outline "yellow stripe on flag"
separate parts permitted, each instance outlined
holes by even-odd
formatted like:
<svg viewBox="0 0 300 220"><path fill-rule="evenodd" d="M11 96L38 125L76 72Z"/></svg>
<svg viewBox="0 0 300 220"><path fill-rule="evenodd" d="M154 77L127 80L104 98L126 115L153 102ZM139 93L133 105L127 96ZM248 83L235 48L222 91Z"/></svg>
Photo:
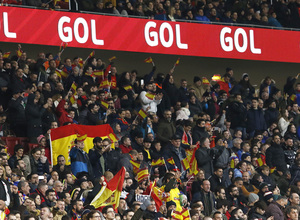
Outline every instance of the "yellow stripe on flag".
<svg viewBox="0 0 300 220"><path fill-rule="evenodd" d="M138 116L142 119L145 119L148 115L148 113L142 109L138 112Z"/></svg>
<svg viewBox="0 0 300 220"><path fill-rule="evenodd" d="M152 166L161 166L165 165L165 162L163 158L160 158L156 160L152 160L151 165Z"/></svg>
<svg viewBox="0 0 300 220"><path fill-rule="evenodd" d="M97 209L108 205L113 205L115 210L117 207L118 209L122 189L125 175L126 171L124 167L122 167L118 173L106 184L108 185L103 185L100 191L99 192L92 201L91 204L93 206Z"/></svg>

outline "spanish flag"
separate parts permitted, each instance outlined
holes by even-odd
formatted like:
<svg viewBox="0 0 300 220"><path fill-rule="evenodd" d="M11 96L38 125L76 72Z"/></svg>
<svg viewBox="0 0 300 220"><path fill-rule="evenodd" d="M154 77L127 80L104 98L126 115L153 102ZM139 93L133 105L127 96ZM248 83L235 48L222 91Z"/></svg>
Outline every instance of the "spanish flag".
<svg viewBox="0 0 300 220"><path fill-rule="evenodd" d="M115 59L116 59L116 56L114 56L108 59L110 62Z"/></svg>
<svg viewBox="0 0 300 220"><path fill-rule="evenodd" d="M93 57L94 55L95 57L95 51L92 51L88 57L89 58Z"/></svg>
<svg viewBox="0 0 300 220"><path fill-rule="evenodd" d="M188 162L187 158L183 158L185 159L181 160L181 163L184 170L186 170L190 168L189 161Z"/></svg>
<svg viewBox="0 0 300 220"><path fill-rule="evenodd" d="M190 161L190 169L189 167L190 171L190 175L192 175L196 176L199 171L198 170L198 166L197 161L195 157L195 154L193 154Z"/></svg>
<svg viewBox="0 0 300 220"><path fill-rule="evenodd" d="M81 69L83 66L83 59L82 58L78 58L78 63Z"/></svg>
<svg viewBox="0 0 300 220"><path fill-rule="evenodd" d="M69 99L72 105L76 103L76 99L77 100L75 96L77 95L77 94L76 90L75 93L69 98L71 99Z"/></svg>
<svg viewBox="0 0 300 220"><path fill-rule="evenodd" d="M153 93L147 92L145 96L149 99L152 100L155 98L155 94Z"/></svg>
<svg viewBox="0 0 300 220"><path fill-rule="evenodd" d="M206 77L202 77L202 83L206 85L209 85L210 83Z"/></svg>
<svg viewBox="0 0 300 220"><path fill-rule="evenodd" d="M43 64L43 65L46 71L49 67L49 61L45 61Z"/></svg>
<svg viewBox="0 0 300 220"><path fill-rule="evenodd" d="M67 47L68 43L66 42L62 42L59 49L59 52L61 52Z"/></svg>
<svg viewBox="0 0 300 220"><path fill-rule="evenodd" d="M74 94L76 92L77 88L77 84L74 82L73 82L70 89L73 93Z"/></svg>
<svg viewBox="0 0 300 220"><path fill-rule="evenodd" d="M100 89L109 87L110 85L110 83L107 78L105 79L101 82L101 83L99 87L100 87Z"/></svg>
<svg viewBox="0 0 300 220"><path fill-rule="evenodd" d="M23 52L20 47L17 51L17 57L20 58L22 56Z"/></svg>
<svg viewBox="0 0 300 220"><path fill-rule="evenodd" d="M121 194L123 186L124 179L126 171L126 170L123 166L118 173L105 185L104 184L99 192L94 198L91 203L91 205L95 207L96 209L109 205L113 205L114 209L118 208Z"/></svg>
<svg viewBox="0 0 300 220"><path fill-rule="evenodd" d="M182 209L181 213L180 211L172 211L172 215L171 213L172 218L176 220L180 220L191 219L190 217L189 210L187 209Z"/></svg>
<svg viewBox="0 0 300 220"><path fill-rule="evenodd" d="M145 59L144 62L147 63L152 63L153 61L151 57L149 57Z"/></svg>
<svg viewBox="0 0 300 220"><path fill-rule="evenodd" d="M139 170L137 174L137 176L138 180L136 181L140 182L144 180L144 179L148 179L149 175L149 172L147 167L144 168Z"/></svg>
<svg viewBox="0 0 300 220"><path fill-rule="evenodd" d="M140 110L138 113L138 115L141 119L145 119L148 115L148 114L145 110L141 109Z"/></svg>
<svg viewBox="0 0 300 220"><path fill-rule="evenodd" d="M2 59L8 58L10 56L11 52L5 52L2 57L4 58Z"/></svg>
<svg viewBox="0 0 300 220"><path fill-rule="evenodd" d="M297 95L293 94L290 96L290 99L294 102L295 102L297 97L295 96Z"/></svg>
<svg viewBox="0 0 300 220"><path fill-rule="evenodd" d="M180 59L179 57L177 60L178 61L176 61L174 66L175 66L179 65Z"/></svg>
<svg viewBox="0 0 300 220"><path fill-rule="evenodd" d="M101 106L105 108L106 109L108 109L108 102L104 101L101 101Z"/></svg>
<svg viewBox="0 0 300 220"><path fill-rule="evenodd" d="M212 82L213 81L217 82L221 80L221 75L219 74L214 74L212 78Z"/></svg>
<svg viewBox="0 0 300 220"><path fill-rule="evenodd" d="M160 158L156 160L152 160L151 165L152 166L161 166L165 165L165 161L164 158Z"/></svg>
<svg viewBox="0 0 300 220"><path fill-rule="evenodd" d="M66 158L66 165L70 165L70 159L68 154L72 147L75 145L74 142L77 137L77 134L87 134L87 138L84 141L85 146L84 151L88 153L91 148L93 148L93 140L95 137L108 138L112 141L112 148L114 148L114 143L117 139L112 129L109 124L100 125L96 126L88 126L82 125L72 124L53 129L51 129L51 152L52 164L55 165L57 164L57 156L62 155Z"/></svg>
<svg viewBox="0 0 300 220"><path fill-rule="evenodd" d="M103 77L104 75L104 74L103 70L97 70L99 71L95 71L90 75L93 77Z"/></svg>
<svg viewBox="0 0 300 220"><path fill-rule="evenodd" d="M140 169L140 165L141 165L139 161L130 160L131 165L132 163L134 174L137 174L139 169Z"/></svg>
<svg viewBox="0 0 300 220"><path fill-rule="evenodd" d="M127 85L123 87L125 89L123 90L129 91L133 90L132 86L131 85Z"/></svg>
<svg viewBox="0 0 300 220"><path fill-rule="evenodd" d="M172 157L168 159L167 158L167 162L170 164L175 165L175 162Z"/></svg>
<svg viewBox="0 0 300 220"><path fill-rule="evenodd" d="M274 173L275 169L276 171L276 167L272 167L271 169L270 167L270 172L271 174Z"/></svg>
<svg viewBox="0 0 300 220"><path fill-rule="evenodd" d="M263 165L264 164L261 158L258 158L257 161L257 163L259 167Z"/></svg>

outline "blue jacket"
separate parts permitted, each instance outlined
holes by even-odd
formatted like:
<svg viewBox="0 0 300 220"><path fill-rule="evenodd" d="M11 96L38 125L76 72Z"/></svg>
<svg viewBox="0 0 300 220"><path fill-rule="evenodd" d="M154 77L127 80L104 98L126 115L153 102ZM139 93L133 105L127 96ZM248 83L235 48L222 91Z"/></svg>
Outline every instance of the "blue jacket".
<svg viewBox="0 0 300 220"><path fill-rule="evenodd" d="M76 176L77 173L82 172L84 171L89 173L91 177L92 175L93 177L93 171L90 169L91 167L90 163L89 158L86 152L81 150L76 147L73 147L70 152L69 155L71 159L71 169L72 173Z"/></svg>
<svg viewBox="0 0 300 220"><path fill-rule="evenodd" d="M185 158L186 158L185 150L184 149L180 147L178 152L172 144L169 144L166 148L163 154L164 155L164 159L166 160L172 157L175 163L175 164L180 171L182 171L181 158L180 160L179 154L180 152L182 159ZM166 161L166 162L168 169L173 169L174 167Z"/></svg>

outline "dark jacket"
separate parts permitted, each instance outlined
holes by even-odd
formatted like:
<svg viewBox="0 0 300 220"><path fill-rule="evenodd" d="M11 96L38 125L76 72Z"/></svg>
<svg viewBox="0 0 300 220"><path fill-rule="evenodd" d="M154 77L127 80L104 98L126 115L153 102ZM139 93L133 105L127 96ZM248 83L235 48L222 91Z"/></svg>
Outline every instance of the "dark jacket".
<svg viewBox="0 0 300 220"><path fill-rule="evenodd" d="M205 173L205 177L208 178L212 175L213 171L213 160L211 154L212 154L211 150L203 147L201 147L195 152L195 156L198 164L198 167L204 169Z"/></svg>
<svg viewBox="0 0 300 220"><path fill-rule="evenodd" d="M246 116L247 110L243 103L237 102L238 101L234 101L229 105L229 109L228 113L229 119L231 122L231 128L235 129L237 127L246 127Z"/></svg>
<svg viewBox="0 0 300 220"><path fill-rule="evenodd" d="M267 129L267 127L265 121L264 114L262 110L262 109L259 108L255 110L256 109L251 108L247 113L247 132L252 132L256 130L258 130L262 131Z"/></svg>
<svg viewBox="0 0 300 220"><path fill-rule="evenodd" d="M106 162L107 164L106 158L106 154L105 152L102 156L99 151L94 148L93 148L91 149L90 149L88 154L91 164L93 168L94 176L95 178L102 177L100 176L104 175L103 169L106 170ZM100 157L103 156L104 163L104 167L102 167L102 165L100 161Z"/></svg>
<svg viewBox="0 0 300 220"><path fill-rule="evenodd" d="M107 153L106 160L110 162L105 164L108 166L106 167L108 171L110 171L114 174L115 174L119 171L118 166L118 164L122 156L121 151L119 148L115 148L115 149L108 152Z"/></svg>
<svg viewBox="0 0 300 220"><path fill-rule="evenodd" d="M30 94L28 97L28 99L25 111L26 112L27 126L27 136L30 137L37 137L42 134L43 134L42 125L42 116L44 113L46 109L42 107L41 108L38 104L34 104L35 95L34 94Z"/></svg>
<svg viewBox="0 0 300 220"><path fill-rule="evenodd" d="M47 159L45 163L42 163L40 159L36 161L34 159L32 155L30 155L30 159L31 173L37 173L39 175L44 175L45 173L49 174L49 163Z"/></svg>
<svg viewBox="0 0 300 220"><path fill-rule="evenodd" d="M161 119L158 126L157 134L157 138L160 142L161 140L162 146L163 146L169 143L169 141L174 134L175 134L176 130L176 129L172 120L169 122L164 118L162 119Z"/></svg>
<svg viewBox="0 0 300 220"><path fill-rule="evenodd" d="M186 158L185 150L183 148L179 147L178 151L172 144L169 144L164 151L163 156L164 154L164 159L166 160L172 157L175 163L175 164L180 171L182 171L182 167L181 162L182 159ZM170 169L175 168L172 165L167 162L168 169Z"/></svg>
<svg viewBox="0 0 300 220"><path fill-rule="evenodd" d="M283 148L280 145L273 143L272 144L267 150L266 153L266 162L269 167L275 167L278 169L276 170L286 171L287 169L287 165L285 160L285 156Z"/></svg>
<svg viewBox="0 0 300 220"><path fill-rule="evenodd" d="M193 130L192 135L193 140L193 144L195 144L203 137L209 137L209 134L205 131L205 127L200 127L196 125Z"/></svg>
<svg viewBox="0 0 300 220"><path fill-rule="evenodd" d="M265 119L267 126L267 127L271 127L269 126L273 123L276 123L278 119L279 115L279 111L275 108L273 108L269 107L265 112Z"/></svg>
<svg viewBox="0 0 300 220"><path fill-rule="evenodd" d="M225 184L222 176L221 180L218 176L217 177L214 173L209 179L211 186L211 191L214 192L215 192L216 188L221 186L224 187L225 187Z"/></svg>
<svg viewBox="0 0 300 220"><path fill-rule="evenodd" d="M284 220L285 218L284 219L284 214L282 210L282 208L278 203L274 201L274 202L271 203L266 210L266 214L267 218L271 216L274 216L274 220Z"/></svg>

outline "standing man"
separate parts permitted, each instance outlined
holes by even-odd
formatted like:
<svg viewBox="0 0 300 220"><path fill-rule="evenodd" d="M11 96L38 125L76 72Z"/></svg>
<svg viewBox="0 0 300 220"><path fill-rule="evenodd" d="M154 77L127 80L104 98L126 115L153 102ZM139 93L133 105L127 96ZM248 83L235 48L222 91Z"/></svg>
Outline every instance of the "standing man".
<svg viewBox="0 0 300 220"><path fill-rule="evenodd" d="M93 176L93 172L88 155L83 149L84 149L84 140L85 140L87 136L86 134L84 135L78 135L76 140L75 141L75 145L71 150L69 155L71 159L71 169L72 173L76 176L77 173L82 172L84 171L89 173L90 176Z"/></svg>
<svg viewBox="0 0 300 220"><path fill-rule="evenodd" d="M165 110L164 114L164 118L162 118L159 122L157 132L157 137L158 139L161 143L163 147L167 145L171 139L171 137L175 134L176 130L174 123L172 119L172 112L169 110Z"/></svg>

